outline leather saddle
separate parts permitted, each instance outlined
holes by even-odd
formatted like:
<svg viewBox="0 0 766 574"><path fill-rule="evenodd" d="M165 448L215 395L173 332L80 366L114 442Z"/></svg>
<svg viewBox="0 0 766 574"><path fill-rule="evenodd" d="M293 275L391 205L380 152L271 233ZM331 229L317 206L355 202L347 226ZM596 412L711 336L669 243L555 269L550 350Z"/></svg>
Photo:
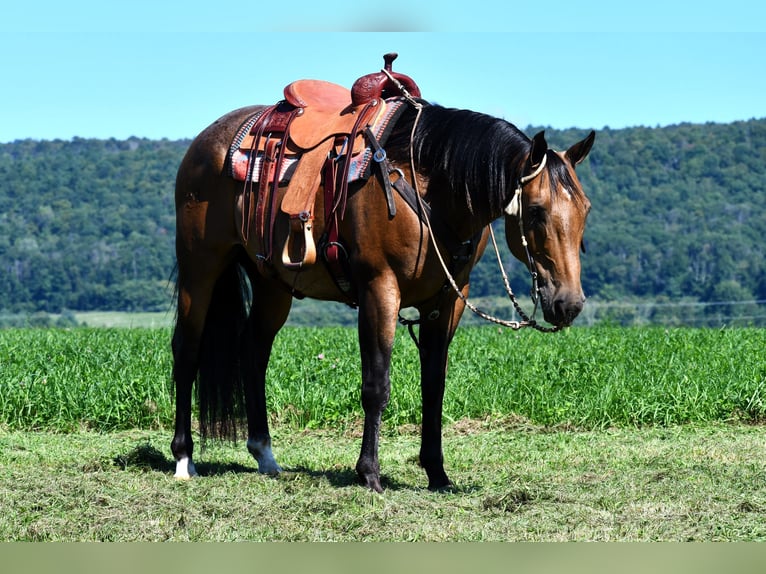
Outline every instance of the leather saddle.
<svg viewBox="0 0 766 574"><path fill-rule="evenodd" d="M314 204L330 157L351 156L367 147L365 139L366 128L382 116L386 108L386 98L404 95L420 98L420 90L410 77L392 71L392 62L398 55L391 53L384 56L384 70L360 77L350 89L326 81L306 79L293 82L283 89L284 99L261 113L239 145L239 149L250 151L253 158L257 153L261 157L258 189L246 185L238 206L242 239L247 242L252 224L264 252L258 258L260 265L273 259L274 223L278 209L290 217L290 231L282 250L282 264L289 269L297 270L316 261L316 248L313 236ZM325 180L325 210L327 215L327 204L338 205L345 202L349 160L345 162L346 173L330 186ZM276 191L286 158L297 162L280 205ZM328 191L343 195L341 201L328 195Z"/></svg>

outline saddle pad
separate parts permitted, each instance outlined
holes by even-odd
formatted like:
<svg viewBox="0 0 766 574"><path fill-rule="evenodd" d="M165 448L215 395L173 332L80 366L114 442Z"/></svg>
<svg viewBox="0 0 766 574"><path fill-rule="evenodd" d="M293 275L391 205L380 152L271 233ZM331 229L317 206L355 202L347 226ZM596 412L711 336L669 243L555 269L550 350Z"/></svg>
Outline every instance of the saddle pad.
<svg viewBox="0 0 766 574"><path fill-rule="evenodd" d="M252 159L253 153L249 150L240 148L242 142L264 110L260 110L243 123L233 140L229 149L229 157L230 175L236 180L258 182L262 157L262 153L256 153ZM393 98L387 101L385 113L378 117L371 130L382 146L401 113L406 109L405 102L402 98ZM374 151L368 144L363 150L352 157L348 178L348 183L369 178L370 174L370 165ZM285 183L289 181L301 156L286 154L282 166L279 178L280 183Z"/></svg>

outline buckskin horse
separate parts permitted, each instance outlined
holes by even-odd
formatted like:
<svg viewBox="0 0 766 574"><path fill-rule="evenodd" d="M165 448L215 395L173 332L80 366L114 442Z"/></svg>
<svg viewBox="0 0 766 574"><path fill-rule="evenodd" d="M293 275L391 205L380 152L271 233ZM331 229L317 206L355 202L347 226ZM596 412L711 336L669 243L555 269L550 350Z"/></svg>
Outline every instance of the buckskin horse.
<svg viewBox="0 0 766 574"><path fill-rule="evenodd" d="M530 139L508 121L467 110L449 109L425 102L412 78L392 71L393 54L387 54L381 72L360 77L350 90L322 81L302 80L285 87L285 98L273 106L252 106L230 112L202 131L192 142L178 170L176 185L177 316L172 341L176 412L172 450L179 480L193 477L192 396L196 381L201 437L237 438L239 421L247 417L247 446L261 473L276 474L282 470L273 456L266 409L266 373L273 341L287 319L293 296L338 301L358 307L358 336L361 359L361 402L364 413L363 435L356 470L361 482L374 491L382 491L378 454L381 416L390 396L390 358L401 308L418 310L422 402L421 460L431 490L451 486L443 464L441 429L448 349L467 303L470 272L487 246L491 222L505 215L506 240L513 255L529 266L536 300L553 331L570 325L584 305L579 256L589 204L573 168L587 156L595 137L594 131L564 152L549 150L543 132Z"/></svg>

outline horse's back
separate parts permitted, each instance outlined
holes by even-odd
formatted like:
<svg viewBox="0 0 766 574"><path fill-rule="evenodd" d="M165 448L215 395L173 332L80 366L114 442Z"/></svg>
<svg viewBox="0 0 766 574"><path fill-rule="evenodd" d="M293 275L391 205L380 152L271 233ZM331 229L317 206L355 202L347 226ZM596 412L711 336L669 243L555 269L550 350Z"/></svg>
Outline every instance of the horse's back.
<svg viewBox="0 0 766 574"><path fill-rule="evenodd" d="M265 106L247 106L232 111L217 119L197 135L190 145L179 168L178 174L179 178L195 168L205 167L218 174L222 173L229 147L237 130L248 117Z"/></svg>

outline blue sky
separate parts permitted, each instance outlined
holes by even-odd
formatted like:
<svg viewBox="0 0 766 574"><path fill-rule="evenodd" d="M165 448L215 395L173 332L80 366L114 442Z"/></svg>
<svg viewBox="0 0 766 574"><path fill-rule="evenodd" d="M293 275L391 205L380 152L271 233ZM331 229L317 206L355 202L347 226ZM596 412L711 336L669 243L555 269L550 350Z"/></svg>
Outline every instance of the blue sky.
<svg viewBox="0 0 766 574"><path fill-rule="evenodd" d="M698 1L589 2L443 1L437 5L393 0L359 11L351 1L264 3L260 0L231 4L134 0L128 3L76 0L67 3L42 1L3 7L0 17L0 143L19 139L126 138L131 136L174 139L192 137L220 115L240 106L278 101L284 84L299 78L318 78L349 86L360 75L379 70L384 52L399 52L393 69L410 75L420 86L425 98L444 105L472 109L508 119L523 129L526 125L589 128L668 125L683 122L725 122L766 117L766 4L762 0ZM287 22L279 11L289 5L298 18Z"/></svg>

